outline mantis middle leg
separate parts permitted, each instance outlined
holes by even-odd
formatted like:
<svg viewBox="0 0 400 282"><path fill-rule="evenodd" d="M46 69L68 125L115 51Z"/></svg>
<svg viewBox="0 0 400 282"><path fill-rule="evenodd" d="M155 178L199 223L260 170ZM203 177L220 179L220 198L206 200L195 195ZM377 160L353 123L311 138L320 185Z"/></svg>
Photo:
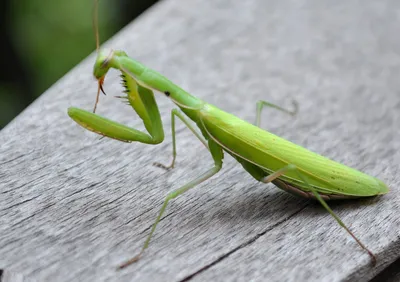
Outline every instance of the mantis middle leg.
<svg viewBox="0 0 400 282"><path fill-rule="evenodd" d="M172 161L170 165L166 165L156 162L152 164L156 166L167 170L174 168L176 157L176 136L175 121L175 117L178 117L192 132L203 144L208 150L208 148L207 141L198 133L194 127L186 117L177 109L173 109L171 112L171 122L172 140L172 144L173 148L172 153L173 156Z"/></svg>
<svg viewBox="0 0 400 282"><path fill-rule="evenodd" d="M261 119L261 115L262 109L266 106L273 108L291 115L293 116L297 114L298 109L298 105L296 101L292 101L294 109L293 110L289 110L276 105L266 101L261 100L257 102L256 107L256 119L254 125L256 125L258 128L260 125Z"/></svg>

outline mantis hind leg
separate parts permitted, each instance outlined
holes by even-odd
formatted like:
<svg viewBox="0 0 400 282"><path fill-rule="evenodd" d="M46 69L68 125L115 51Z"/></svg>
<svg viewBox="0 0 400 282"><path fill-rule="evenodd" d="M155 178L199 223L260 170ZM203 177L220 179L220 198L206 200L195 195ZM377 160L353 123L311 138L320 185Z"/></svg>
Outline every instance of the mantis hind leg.
<svg viewBox="0 0 400 282"><path fill-rule="evenodd" d="M218 144L211 140L209 142L209 149L212 156L214 160L214 166L210 169L198 177L188 183L177 189L167 194L163 204L156 219L146 240L139 254L131 259L127 261L118 267L118 269L122 269L129 265L138 261L143 253L148 247L153 234L165 211L170 200L175 198L189 190L199 184L205 181L214 175L220 170L222 166L223 154L222 148Z"/></svg>
<svg viewBox="0 0 400 282"><path fill-rule="evenodd" d="M302 181L309 188L311 192L314 196L321 204L333 217L338 223L342 227L349 233L362 249L364 249L370 256L374 265L376 262L376 258L374 254L367 248L365 246L350 230L336 214L332 210L328 205L321 195L307 182L306 177L299 171L295 165L289 164L283 168L261 179L261 182L267 183L272 182L287 172L290 171L296 172L299 177Z"/></svg>
<svg viewBox="0 0 400 282"><path fill-rule="evenodd" d="M153 165L164 169L167 170L174 168L176 157L176 136L175 121L175 117L178 117L192 132L204 145L208 150L208 146L207 143L203 137L198 133L194 127L185 117L178 109L173 109L171 112L171 122L172 140L172 144L173 148L172 153L173 156L172 161L169 165L165 165L157 162L153 163Z"/></svg>
<svg viewBox="0 0 400 282"><path fill-rule="evenodd" d="M261 115L262 109L266 106L276 109L285 113L289 114L293 116L297 114L298 108L298 103L295 101L294 100L292 101L293 105L293 110L289 110L276 105L266 101L261 100L257 102L256 107L256 119L254 125L256 125L258 128L260 125L261 119Z"/></svg>

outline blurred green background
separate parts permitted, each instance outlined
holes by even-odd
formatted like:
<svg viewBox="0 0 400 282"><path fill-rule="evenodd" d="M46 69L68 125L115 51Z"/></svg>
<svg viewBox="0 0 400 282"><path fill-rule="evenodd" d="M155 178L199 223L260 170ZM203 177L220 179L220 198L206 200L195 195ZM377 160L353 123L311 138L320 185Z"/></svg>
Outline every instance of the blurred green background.
<svg viewBox="0 0 400 282"><path fill-rule="evenodd" d="M92 25L94 0L2 0L0 8L0 33L2 40L3 65L0 69L0 130L49 87L95 49L95 39ZM99 24L100 40L104 41L132 20L158 0L100 0L99 5Z"/></svg>

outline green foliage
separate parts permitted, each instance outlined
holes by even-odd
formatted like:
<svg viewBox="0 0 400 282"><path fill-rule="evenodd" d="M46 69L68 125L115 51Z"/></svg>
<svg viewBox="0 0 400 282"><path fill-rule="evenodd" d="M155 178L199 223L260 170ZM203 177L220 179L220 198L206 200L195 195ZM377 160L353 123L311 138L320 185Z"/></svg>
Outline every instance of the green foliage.
<svg viewBox="0 0 400 282"><path fill-rule="evenodd" d="M26 74L30 87L24 87L16 83L0 83L0 129L21 110L95 49L95 38L92 25L94 1L78 0L61 1L57 0L19 0L10 2L9 18L7 23L12 47L21 61L21 66ZM118 19L118 5L111 5L106 1L99 1L99 29L102 41L117 31L119 24Z"/></svg>

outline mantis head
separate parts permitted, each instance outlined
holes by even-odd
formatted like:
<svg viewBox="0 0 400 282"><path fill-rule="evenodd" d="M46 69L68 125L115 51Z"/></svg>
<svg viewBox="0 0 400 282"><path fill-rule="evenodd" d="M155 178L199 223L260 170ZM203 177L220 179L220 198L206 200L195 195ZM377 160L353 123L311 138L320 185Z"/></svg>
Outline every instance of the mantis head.
<svg viewBox="0 0 400 282"><path fill-rule="evenodd" d="M99 100L99 96L100 90L104 95L103 85L105 77L107 73L110 68L114 68L119 70L123 72L126 69L122 65L121 60L128 58L126 52L122 51L107 49L103 49L98 51L96 60L94 65L93 72L94 76L98 82L98 89L97 93L96 100L93 112L95 113L96 109ZM140 71L143 68L139 68Z"/></svg>
<svg viewBox="0 0 400 282"><path fill-rule="evenodd" d="M99 86L103 93L102 85L104 81L105 76L107 73L113 60L114 56L114 51L109 49L103 49L99 51L94 65L93 72L94 77L98 80Z"/></svg>
<svg viewBox="0 0 400 282"><path fill-rule="evenodd" d="M103 49L98 51L97 57L94 66L93 70L93 74L96 79L98 82L98 89L97 93L96 100L93 112L95 112L98 103L100 90L105 96L105 93L103 87L104 79L109 69L114 57L114 51L112 50L107 49Z"/></svg>

